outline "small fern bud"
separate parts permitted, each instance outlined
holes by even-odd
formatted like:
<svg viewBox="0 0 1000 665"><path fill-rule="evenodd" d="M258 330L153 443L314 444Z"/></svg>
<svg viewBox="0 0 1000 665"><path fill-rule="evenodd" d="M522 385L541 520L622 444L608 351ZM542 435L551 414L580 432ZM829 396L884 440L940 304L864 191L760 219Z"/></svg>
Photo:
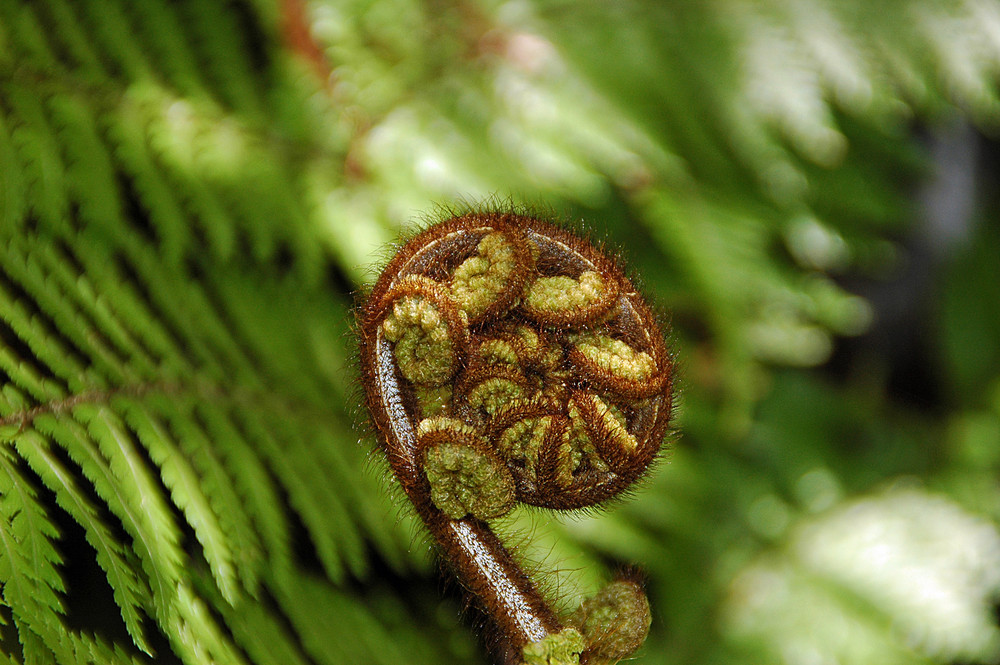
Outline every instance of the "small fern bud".
<svg viewBox="0 0 1000 665"><path fill-rule="evenodd" d="M605 663L614 663L631 655L644 642L651 623L651 616L648 601L640 585L633 580L617 580L606 585L594 596L583 601L577 611L567 620L586 637L588 664Z"/></svg>

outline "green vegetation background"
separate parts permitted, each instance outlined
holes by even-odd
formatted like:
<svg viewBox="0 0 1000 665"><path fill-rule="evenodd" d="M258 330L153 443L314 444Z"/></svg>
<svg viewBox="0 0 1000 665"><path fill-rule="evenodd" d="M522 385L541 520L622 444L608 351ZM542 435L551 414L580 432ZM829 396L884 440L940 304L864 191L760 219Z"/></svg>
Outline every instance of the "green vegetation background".
<svg viewBox="0 0 1000 665"><path fill-rule="evenodd" d="M352 296L373 279L388 244L444 206L493 200L534 206L580 224L621 253L671 325L682 389L671 453L633 498L601 514L555 520L528 511L503 526L567 610L622 564L646 569L655 622L638 663L873 664L1000 663L1000 228L996 131L1000 124L1000 6L989 0L834 1L374 0L4 0L0 13L0 657L19 663L481 663L487 658L456 589L443 585L427 544L361 431L350 338Z"/></svg>

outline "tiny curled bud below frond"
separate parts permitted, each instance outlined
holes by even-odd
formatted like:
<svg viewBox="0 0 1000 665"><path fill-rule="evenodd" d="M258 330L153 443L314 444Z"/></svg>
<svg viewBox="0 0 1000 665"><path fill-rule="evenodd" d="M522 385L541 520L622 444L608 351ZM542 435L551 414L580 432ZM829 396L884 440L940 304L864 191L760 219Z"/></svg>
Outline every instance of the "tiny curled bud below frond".
<svg viewBox="0 0 1000 665"><path fill-rule="evenodd" d="M583 601L577 611L567 621L582 633L586 639L591 663L613 663L630 655L645 641L651 622L651 615L648 601L640 585L630 580L618 580L606 585L594 596Z"/></svg>

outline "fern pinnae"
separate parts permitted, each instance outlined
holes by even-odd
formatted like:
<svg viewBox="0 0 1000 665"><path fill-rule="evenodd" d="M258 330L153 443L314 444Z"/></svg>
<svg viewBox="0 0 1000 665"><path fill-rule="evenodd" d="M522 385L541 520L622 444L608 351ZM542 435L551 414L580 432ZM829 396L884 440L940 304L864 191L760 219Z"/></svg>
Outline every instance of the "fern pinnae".
<svg viewBox="0 0 1000 665"><path fill-rule="evenodd" d="M119 415L106 404L80 404L73 411L74 420L82 424L99 452L108 462L108 468L113 476L119 500L130 509L137 525L141 525L144 532L152 536L147 543L157 560L157 565L171 572L171 577L182 578L187 558L180 546L181 532L154 470L150 468L144 456L138 449L134 436Z"/></svg>
<svg viewBox="0 0 1000 665"><path fill-rule="evenodd" d="M28 209L27 191L28 187L20 163L17 150L13 140L11 119L0 109L0 193L0 218L6 220L13 226L18 226L25 216ZM4 84L0 83L0 92Z"/></svg>
<svg viewBox="0 0 1000 665"><path fill-rule="evenodd" d="M17 436L15 443L16 450L49 489L54 492L57 504L83 527L86 539L95 552L98 565L104 570L128 632L137 646L147 653L152 653L151 648L146 640L142 625L143 614L149 609L150 591L136 574L125 554L125 550L119 538L109 530L102 516L84 492L78 486L74 476L53 453L46 438L32 428Z"/></svg>
<svg viewBox="0 0 1000 665"><path fill-rule="evenodd" d="M112 235L123 226L123 215L122 196L118 186L108 146L100 136L94 114L103 111L86 105L76 94L55 94L48 100L47 107L52 118L53 127L59 132L60 142L64 147L63 159L66 166L67 183L72 197L76 205L76 214L89 225L106 229Z"/></svg>
<svg viewBox="0 0 1000 665"><path fill-rule="evenodd" d="M370 610L353 602L351 597L333 586L307 576L301 575L278 580L276 594L279 605L295 628L303 647L315 661L324 665L336 665L340 663L369 662L381 665L396 665L407 661L406 654L402 653L393 637L372 615ZM352 639L331 641L326 638L332 633L352 635Z"/></svg>
<svg viewBox="0 0 1000 665"><path fill-rule="evenodd" d="M43 630L39 632L27 626L19 626L18 639L21 645L21 659L23 663L33 663L46 664L64 662L78 662L74 660L78 654L74 652L68 642L69 631L65 629L48 635L48 631ZM15 661L11 660L5 661L14 665Z"/></svg>
<svg viewBox="0 0 1000 665"><path fill-rule="evenodd" d="M37 491L33 483L18 467L18 463L9 447L4 446L0 448L0 497L5 505L2 511L6 519L4 523L11 529L10 533L19 542L31 566L32 577L45 584L49 591L44 590L34 598L59 613L65 610L59 594L65 592L65 585L58 570L62 558L53 542L60 536L58 530L48 514L48 509L38 501Z"/></svg>
<svg viewBox="0 0 1000 665"><path fill-rule="evenodd" d="M20 662L33 664L68 663L75 665L137 665L149 663L143 657L125 652L119 645L110 645L97 636L89 635L80 631L64 629L49 636L37 634L29 630L19 634L22 647L22 658ZM10 660L12 665L18 661Z"/></svg>
<svg viewBox="0 0 1000 665"><path fill-rule="evenodd" d="M66 613L62 595L65 591L65 585L58 569L63 561L54 544L59 534L46 509L38 500L36 490L18 468L9 448L5 446L0 449L0 545L3 549L0 555L0 579L5 580L2 590L3 601L11 610L16 621L32 626L35 631L49 636L60 631L62 626L59 616Z"/></svg>
<svg viewBox="0 0 1000 665"><path fill-rule="evenodd" d="M280 391L284 399L319 408L308 418L320 418L332 426L339 426L328 413L326 406L336 393L337 386L333 385L338 359L320 365L312 352L317 346L324 352L332 353L321 345L341 332L334 323L339 316L346 318L344 310L313 293L308 293L296 277L289 276L282 282L256 278L251 288L247 288L246 275L234 280L226 276L207 285L204 291L218 317L224 321L226 329L234 344L244 351L248 363L253 359L256 375L262 378L268 392ZM294 330L289 330L287 322L293 316L301 320Z"/></svg>
<svg viewBox="0 0 1000 665"><path fill-rule="evenodd" d="M232 603L238 593L232 549L220 523L219 516L212 508L201 479L186 456L179 448L173 436L140 404L136 404L127 398L117 398L115 404L139 442L143 446L158 469L160 478L169 492L172 503L182 511L186 521L192 527L217 584L226 600Z"/></svg>
<svg viewBox="0 0 1000 665"><path fill-rule="evenodd" d="M143 131L142 126L131 126L126 130L131 132L132 145L121 151L122 168L129 176L128 182L133 191L132 193L142 206L141 214L146 215L155 235L158 253L157 263L174 269L178 266L191 246L192 240L188 231L188 219L182 204L154 157L150 153L151 147L141 143Z"/></svg>
<svg viewBox="0 0 1000 665"><path fill-rule="evenodd" d="M202 165L203 159L201 134L210 132L219 119L208 117L207 102L198 105L190 100L173 97L168 91L163 91L162 102L158 107L143 107L141 111L148 134L149 154L144 157L162 177L163 181L176 196L179 204L187 214L191 226L197 226L204 239L204 249L222 261L230 260L236 250L236 223L219 193L205 181ZM131 122L131 116L124 115L120 122ZM126 150L136 150L130 146Z"/></svg>
<svg viewBox="0 0 1000 665"><path fill-rule="evenodd" d="M189 27L187 33L191 38L190 44L199 60L199 66L203 69L212 89L219 92L221 102L253 120L262 120L267 116L263 111L264 103L256 82L260 78L253 73L253 64L246 60L252 48L265 46L246 44L246 35L235 20L236 12L223 11L223 7L214 3L192 2L183 2L180 7L182 24Z"/></svg>
<svg viewBox="0 0 1000 665"><path fill-rule="evenodd" d="M217 441L209 439L197 424L185 418L185 423L175 426L182 451L192 462L199 474L204 491L225 538L224 545L228 548L233 570L234 584L238 585L234 595L225 599L231 603L238 596L248 594L255 596L259 593L260 577L267 564L263 545L248 510L245 499L238 493L233 480L222 461L217 456L215 449L220 445Z"/></svg>
<svg viewBox="0 0 1000 665"><path fill-rule="evenodd" d="M246 591L255 592L263 557L261 545L244 503L234 488L234 482L218 455L218 449L226 444L209 436L195 418L195 405L204 398L198 395L179 395L153 392L140 400L127 398L117 399L130 423L144 440L142 433L147 426L155 429L154 435L172 443L174 452L182 463L189 465L197 478L197 488L204 496L224 538L214 546L225 557L216 559L212 571L226 600L232 604L238 595L237 580ZM221 575L227 568L234 568L231 581ZM207 545L203 543L209 563L214 564ZM223 581L231 584L228 593Z"/></svg>
<svg viewBox="0 0 1000 665"><path fill-rule="evenodd" d="M54 332L50 323L33 311L33 303L26 302L13 292L15 287L0 276L0 308L5 314L6 322L12 332L30 348L34 356L32 365L42 376L41 389L32 396L40 402L61 399L72 389L86 390L86 386L83 377L87 376L88 370L81 362L79 356L71 351L64 340ZM26 362L18 359L17 364L20 369L28 369ZM15 368L14 374L22 374Z"/></svg>
<svg viewBox="0 0 1000 665"><path fill-rule="evenodd" d="M142 205L142 214L147 215L164 245L159 261L174 265L181 259L185 248L190 244L185 230L188 224L184 209L175 192L170 186L163 169L154 157L145 125L146 117L150 115L147 109L148 103L140 97L151 89L132 90L121 99L117 109L103 116L109 149L114 154L116 165L133 191L124 193L133 195Z"/></svg>
<svg viewBox="0 0 1000 665"><path fill-rule="evenodd" d="M298 638L287 627L283 616L274 611L273 606L245 599L235 606L217 602L216 606L222 614L227 625L232 631L235 640L255 665L310 665L311 661L302 653Z"/></svg>
<svg viewBox="0 0 1000 665"><path fill-rule="evenodd" d="M177 12L177 3L168 3L161 0L142 0L144 1L127 3L126 11L132 14L132 22L136 29L155 70L165 77L167 83L185 97L197 98L210 96L210 92L205 84L201 71L191 54L191 48L185 38L185 32Z"/></svg>
<svg viewBox="0 0 1000 665"><path fill-rule="evenodd" d="M186 654L191 662L242 665L248 665L228 636L227 631L218 624L210 609L203 600L196 594L189 581L185 581L177 587L176 615L173 619L174 625L171 634L185 639L182 643L175 643L175 648L182 654Z"/></svg>
<svg viewBox="0 0 1000 665"><path fill-rule="evenodd" d="M346 422L339 429L311 423L304 423L295 431L282 432L278 435L294 442L294 447L289 449L297 467L311 474L310 485L319 490L318 499L328 512L325 516L327 528L337 535L336 546L338 558L350 573L359 578L369 569L365 545L356 514L357 510L352 504L362 500L357 494L357 482L354 477L359 463L349 461L345 455L345 450L351 450L356 443L347 437L339 438L336 433L349 431ZM335 582L343 580L332 577Z"/></svg>
<svg viewBox="0 0 1000 665"><path fill-rule="evenodd" d="M93 271L101 273L102 291L106 288L115 305L127 308L121 315L123 322L127 320L137 336L156 344L156 352L162 361L176 376L165 375L170 378L189 378L194 375L217 381L229 377L240 378L239 365L219 362L219 347L212 348L211 327L206 333L205 324L218 324L205 315L199 292L176 271L157 262L155 253L132 236L124 233L119 240L125 247L111 260L115 264L110 271L97 265L109 259L99 248L99 238L89 238L93 245L79 255L89 274Z"/></svg>
<svg viewBox="0 0 1000 665"><path fill-rule="evenodd" d="M105 67L91 37L85 30L67 0L47 0L44 4L40 4L38 10L46 14L43 20L49 31L50 37L53 41L58 40L58 46L65 68L73 71L74 75L86 81L98 81L104 79L107 75Z"/></svg>
<svg viewBox="0 0 1000 665"><path fill-rule="evenodd" d="M18 639L21 646L22 662L39 663L49 663L58 662L55 654L52 648L47 647L45 638L40 636L25 626L24 630L18 630ZM17 665L17 661L14 660L13 656L2 653L3 658L2 662L6 665Z"/></svg>
<svg viewBox="0 0 1000 665"><path fill-rule="evenodd" d="M156 376L159 369L147 350L124 326L110 309L107 300L96 291L89 275L79 273L74 264L75 258L64 248L54 245L46 245L39 247L32 247L31 256L38 266L29 266L29 270L37 270L46 287L44 293L52 292L50 298L57 302L65 301L73 313L72 320L78 330L82 324L89 334L100 339L91 343L99 346L103 352L114 359L115 373L121 377L121 384L138 381L143 377ZM42 294L42 288L34 288L33 292Z"/></svg>
<svg viewBox="0 0 1000 665"><path fill-rule="evenodd" d="M11 42L22 61L30 63L39 71L64 73L66 69L65 64L65 50L53 30L49 14L49 3L45 2L35 3L7 3L10 7L9 13L4 18L9 25L16 26L15 38Z"/></svg>
<svg viewBox="0 0 1000 665"><path fill-rule="evenodd" d="M340 512L337 516L340 522L338 529L348 535L338 544L342 557L348 569L355 577L362 578L369 568L369 561L359 524L356 516L359 511L357 505L365 502L366 498L359 495L358 487L349 470L357 469L359 465L357 461L349 460L343 452L355 443L348 438L336 437L335 432L349 431L349 425L345 423L339 428L331 431L318 427L312 428L314 445L311 451L319 470L331 476L340 476L340 482L335 485L328 480L326 485L338 488L331 498L337 500ZM322 451L321 455L315 455L316 450ZM302 454L309 454L304 447Z"/></svg>
<svg viewBox="0 0 1000 665"><path fill-rule="evenodd" d="M105 253L99 251L97 238L80 236L77 240L77 246L81 249L73 256L83 264L84 272L102 297L102 305L124 330L126 334L140 346L155 365L157 375L161 381L169 381L182 376L189 376L194 370L189 357L184 352L182 343L154 312L155 308L123 271L119 262L113 259L109 261Z"/></svg>
<svg viewBox="0 0 1000 665"><path fill-rule="evenodd" d="M87 424L87 430L109 462L107 469L114 475L114 485L122 505L128 512L128 519L123 519L123 525L135 534L135 546L140 540L144 547L136 549L147 575L157 581L151 586L157 623L166 628L174 650L183 657L199 663L198 654L214 654L224 658L224 662L241 662L239 658L232 657L231 650L202 602L189 587L188 558L180 546L181 533L167 501L143 457L136 449L130 434L118 415L105 405L78 406L74 411L74 417ZM109 501L109 508L114 509L114 503Z"/></svg>
<svg viewBox="0 0 1000 665"><path fill-rule="evenodd" d="M229 471L243 507L242 513L252 521L259 536L259 542L266 549L270 566L285 566L291 561L291 548L287 518L282 508L282 503L273 479L247 433L238 427L238 417L232 404L214 404L207 400L196 400L192 417L200 423L206 434L214 442L223 464ZM256 590L256 569L245 572L244 576L252 593Z"/></svg>
<svg viewBox="0 0 1000 665"><path fill-rule="evenodd" d="M288 494L289 503L298 514L308 531L320 562L329 578L340 583L345 577L344 548L361 551L360 537L328 475L332 469L318 463L314 455L321 445L315 438L309 438L280 414L262 414L248 410L242 414L241 422L253 438L263 456L277 475Z"/></svg>
<svg viewBox="0 0 1000 665"><path fill-rule="evenodd" d="M44 312L51 321L53 330L46 337L57 334L63 339L71 339L76 350L90 361L85 380L92 383L91 388L100 388L122 383L122 367L128 367L114 350L108 348L104 342L104 336L94 330L87 317L74 306L72 292L67 293L62 285L55 283L40 265L38 253L45 253L48 248L31 249L16 241L11 241L4 251L0 250L3 260L3 271L22 288L39 312Z"/></svg>
<svg viewBox="0 0 1000 665"><path fill-rule="evenodd" d="M139 456L121 434L112 430L102 431L97 416L98 406L74 408L74 419L39 416L34 422L36 427L50 434L80 469L96 493L118 519L132 540L132 547L148 580L151 593L146 595L151 601L146 608L151 609L157 621L164 622L173 612L177 586L182 580L186 558L179 546L180 531L167 510L159 486L152 482ZM130 465L129 458L138 463L138 467ZM133 470L140 479L137 483L133 477ZM88 429L94 429L93 437Z"/></svg>
<svg viewBox="0 0 1000 665"><path fill-rule="evenodd" d="M37 68L44 68L48 70L58 69L58 61L46 38L46 31L32 4L26 3L2 3L7 14L4 18L4 24L11 26L11 38L8 42L21 61L30 63Z"/></svg>
<svg viewBox="0 0 1000 665"><path fill-rule="evenodd" d="M149 312L157 312L151 318L171 333L175 347L173 353L187 359L191 369L190 375L227 385L238 385L260 390L264 387L251 352L238 343L201 286L189 278L180 270L164 270L153 248L130 238L125 251L125 257L134 273L131 277L141 283Z"/></svg>
<svg viewBox="0 0 1000 665"><path fill-rule="evenodd" d="M110 61L112 73L126 81L146 81L155 80L157 74L148 61L145 50L140 47L140 42L134 38L135 29L119 2L111 0L106 2L78 4L81 22L88 27L90 33L105 59Z"/></svg>
<svg viewBox="0 0 1000 665"><path fill-rule="evenodd" d="M322 636L332 629L329 618L336 609L329 606L329 598L321 584L303 584L304 578L285 574L275 580L275 597L279 607L288 620L295 632L302 649L307 653L311 661L329 665L341 662L353 662L344 655L344 640L337 643L326 643Z"/></svg>
<svg viewBox="0 0 1000 665"><path fill-rule="evenodd" d="M231 528L227 536L241 531L234 524L235 516L241 515L239 503L230 497L224 510L209 510L209 505L203 500L196 500L192 503L182 499L187 494L183 491L180 495L175 494L175 502L188 513L188 517L206 548L206 554L210 562L214 562L213 568L224 591L227 598L232 599L234 592L231 579L232 554L227 545L227 540L218 534L217 527L209 526L217 521L219 515L229 515L234 517L229 518ZM176 469L166 468L162 472L169 485L173 472L180 479L187 478L188 493L196 491L200 494L205 488L199 487L193 472L179 473ZM155 460L162 464L175 464L171 460L183 459L177 452L159 456L152 448L150 452ZM140 435L139 440L148 447L157 439L151 435L147 436ZM174 343L171 356L181 357L183 353ZM56 297L57 302L51 303L57 312L60 306L65 308L65 303ZM228 481L220 480L215 486L224 488L228 488ZM243 571L251 571L253 566L249 563L242 566ZM97 355L92 347L88 353L92 358ZM253 551L257 548L240 549L244 553ZM178 324L175 329L180 330L185 328L185 324ZM68 316L66 320L76 320L77 316ZM229 356L238 355L239 351L234 350ZM216 330L222 335L223 330L216 326ZM120 299L114 298L116 305L121 303ZM200 517L190 513L195 509ZM151 326L155 326L155 322L150 321ZM242 533L250 533L245 528ZM237 542L246 542L245 538ZM220 368L220 373L226 371Z"/></svg>
<svg viewBox="0 0 1000 665"><path fill-rule="evenodd" d="M25 362L4 345L0 345L0 368L10 377L13 385L4 386L3 395L5 406L12 407L9 414L5 414L3 424L7 427L16 426L22 418L23 413L33 405L36 400L42 400L47 396L60 394L58 387L53 385L49 378L42 375L38 368L31 363Z"/></svg>
<svg viewBox="0 0 1000 665"><path fill-rule="evenodd" d="M120 645L110 645L98 636L94 636L74 631L66 631L60 637L58 643L62 650L72 655L60 661L74 663L80 665L88 664L99 665L137 665L148 662L125 652Z"/></svg>
<svg viewBox="0 0 1000 665"><path fill-rule="evenodd" d="M29 214L34 214L48 229L67 229L69 201L65 178L64 166L59 158L60 148L49 125L36 91L29 90L18 81L7 80L3 89L5 100L17 122L12 131L12 138L25 176L27 199L30 203Z"/></svg>

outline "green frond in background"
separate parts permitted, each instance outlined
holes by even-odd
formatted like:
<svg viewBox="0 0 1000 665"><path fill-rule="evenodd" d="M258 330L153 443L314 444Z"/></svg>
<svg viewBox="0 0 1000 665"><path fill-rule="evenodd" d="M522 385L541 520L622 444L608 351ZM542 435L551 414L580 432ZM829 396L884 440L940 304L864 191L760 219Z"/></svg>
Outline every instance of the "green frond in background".
<svg viewBox="0 0 1000 665"><path fill-rule="evenodd" d="M259 0L37 0L0 2L0 652L17 663L482 663L487 657L454 592L444 596L423 539L360 434L350 332L352 295L372 279L387 244L437 206L499 197L577 219L620 252L670 321L684 384L674 451L635 498L605 514L552 521L542 513L524 513L506 525L546 585L570 605L624 563L646 569L655 623L639 663L871 664L1000 662L1000 531L1000 276L996 146L984 137L1000 127L1000 6L987 0L880 2L710 2Z"/></svg>

